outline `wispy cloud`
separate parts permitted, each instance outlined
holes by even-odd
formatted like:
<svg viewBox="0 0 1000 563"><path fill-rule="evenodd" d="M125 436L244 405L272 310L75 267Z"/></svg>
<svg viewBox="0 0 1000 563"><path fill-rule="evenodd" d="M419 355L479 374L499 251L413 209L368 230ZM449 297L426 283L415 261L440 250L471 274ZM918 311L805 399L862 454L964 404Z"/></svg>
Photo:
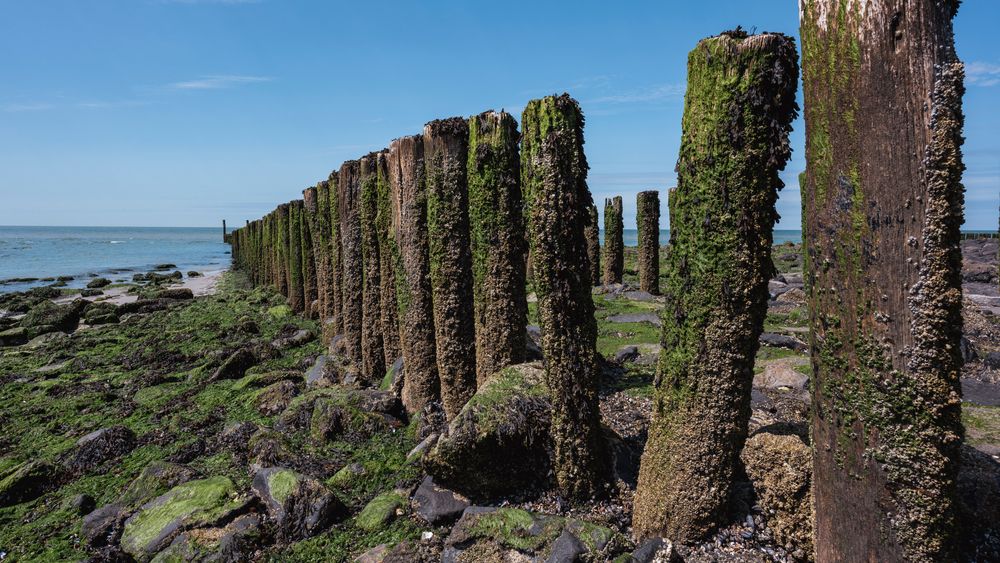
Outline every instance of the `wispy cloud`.
<svg viewBox="0 0 1000 563"><path fill-rule="evenodd" d="M248 84L267 82L273 80L271 77L239 75L215 75L202 77L198 79L188 81L176 82L169 85L170 88L178 90L208 90L223 89Z"/></svg>
<svg viewBox="0 0 1000 563"><path fill-rule="evenodd" d="M2 108L4 112L13 113L27 112L48 110L56 107L52 104L47 102L27 102L25 103L11 103L3 105Z"/></svg>
<svg viewBox="0 0 1000 563"><path fill-rule="evenodd" d="M970 85L985 87L995 86L1000 83L1000 64L977 61L973 61L966 65L966 83Z"/></svg>
<svg viewBox="0 0 1000 563"><path fill-rule="evenodd" d="M636 103L643 103L661 101L670 101L682 99L686 88L686 84L662 84L641 89L601 96L588 100L589 103L629 104Z"/></svg>

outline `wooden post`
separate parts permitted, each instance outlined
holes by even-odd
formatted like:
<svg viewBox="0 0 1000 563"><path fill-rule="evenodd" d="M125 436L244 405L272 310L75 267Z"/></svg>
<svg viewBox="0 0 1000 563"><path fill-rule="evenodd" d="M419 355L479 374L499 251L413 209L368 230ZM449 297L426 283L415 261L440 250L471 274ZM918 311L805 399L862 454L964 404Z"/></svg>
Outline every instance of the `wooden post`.
<svg viewBox="0 0 1000 563"><path fill-rule="evenodd" d="M585 230L588 257L590 262L591 282L592 286L600 286L602 281L600 231L598 210L596 204L590 204L589 209L588 220Z"/></svg>
<svg viewBox="0 0 1000 563"><path fill-rule="evenodd" d="M388 168L388 149L377 153L377 210L375 222L379 245L380 271L380 303L381 307L380 322L383 340L384 359L387 369L401 356L401 350L397 295L397 267L401 271L401 259L393 225L392 198Z"/></svg>
<svg viewBox="0 0 1000 563"><path fill-rule="evenodd" d="M468 160L469 208L474 284L477 385L481 387L490 376L507 366L522 363L525 356L527 313L525 286L526 239L523 223L523 204L520 184L519 135L515 119L509 113L489 111L470 118Z"/></svg>
<svg viewBox="0 0 1000 563"><path fill-rule="evenodd" d="M960 561L957 550L955 481L962 438L960 385L962 312L960 229L964 196L961 178L963 67L955 52L952 23L959 1L915 0L906 3L811 0L800 9L803 58L807 170L802 182L804 253L809 304L813 374L811 419L814 462L815 549L817 561Z"/></svg>
<svg viewBox="0 0 1000 563"><path fill-rule="evenodd" d="M623 280L624 260L622 196L605 199L604 218L605 232L603 264L604 270L604 284L620 284Z"/></svg>
<svg viewBox="0 0 1000 563"><path fill-rule="evenodd" d="M364 271L361 241L360 206L360 162L355 160L344 162L340 169L338 186L341 248L342 256L341 285L342 327L347 357L363 369L362 362L363 287Z"/></svg>
<svg viewBox="0 0 1000 563"><path fill-rule="evenodd" d="M476 391L476 361L471 249L469 237L467 167L468 149L468 124L462 117L431 121L424 128L424 141L428 207L428 229L437 363L444 411L450 421Z"/></svg>
<svg viewBox="0 0 1000 563"><path fill-rule="evenodd" d="M522 188L525 195L532 261L545 359L545 376L553 407L551 433L555 448L554 469L557 483L562 494L575 499L588 499L603 493L610 466L607 445L601 433L600 423L596 342L597 329L591 292L591 275L584 231L592 199L586 183L587 165L583 149L583 116L576 101L567 94L529 101L521 120L523 130L521 160Z"/></svg>
<svg viewBox="0 0 1000 563"><path fill-rule="evenodd" d="M649 433L642 459L633 515L633 530L638 539L661 535L679 543L700 540L725 521L727 502L749 426L754 360L767 311L768 283L772 273L771 249L777 191L783 186L779 176L789 156L788 134L796 114L797 56L793 39L777 33L748 36L739 30L700 41L688 58L688 77L676 190L670 194L670 240L660 354Z"/></svg>
<svg viewBox="0 0 1000 563"><path fill-rule="evenodd" d="M360 205L361 249L364 272L363 282L362 321L362 378L366 383L377 385L382 379L386 371L381 320L381 273L380 247L377 228L378 195L377 190L377 153L370 153L360 159Z"/></svg>
<svg viewBox="0 0 1000 563"><path fill-rule="evenodd" d="M437 369L427 225L427 198L424 174L424 159L423 136L416 135L393 140L389 147L388 168L393 211L393 222L400 259L396 269L401 278L397 285L401 344L405 374L401 401L409 413L420 412L426 404L439 398L439 386Z"/></svg>
<svg viewBox="0 0 1000 563"><path fill-rule="evenodd" d="M642 191L637 194L638 265L639 280L640 290L655 295L659 295L659 258L660 244L659 240L660 230L660 206L658 190Z"/></svg>

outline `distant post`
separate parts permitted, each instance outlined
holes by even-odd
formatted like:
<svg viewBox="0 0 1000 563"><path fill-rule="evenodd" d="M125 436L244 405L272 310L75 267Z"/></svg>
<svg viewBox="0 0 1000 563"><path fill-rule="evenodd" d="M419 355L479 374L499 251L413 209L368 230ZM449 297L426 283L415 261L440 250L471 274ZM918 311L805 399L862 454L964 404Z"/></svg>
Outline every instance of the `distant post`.
<svg viewBox="0 0 1000 563"><path fill-rule="evenodd" d="M222 227L223 241L226 242L227 240L227 230L226 221L224 218L222 221Z"/></svg>
<svg viewBox="0 0 1000 563"><path fill-rule="evenodd" d="M622 203L622 196L616 196L612 198L606 198L604 219L605 229L604 254L603 263L605 284L615 284L622 283L624 266Z"/></svg>
<svg viewBox="0 0 1000 563"><path fill-rule="evenodd" d="M659 255L660 245L659 240L660 204L658 191L654 190L640 192L637 196L638 263L638 267L640 290L655 295L659 295Z"/></svg>

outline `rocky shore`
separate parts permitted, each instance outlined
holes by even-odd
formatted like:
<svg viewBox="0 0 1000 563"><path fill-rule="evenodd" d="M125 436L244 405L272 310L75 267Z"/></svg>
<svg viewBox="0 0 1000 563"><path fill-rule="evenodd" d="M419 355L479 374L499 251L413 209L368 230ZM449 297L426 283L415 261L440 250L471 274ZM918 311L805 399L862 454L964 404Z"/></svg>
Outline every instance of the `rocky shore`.
<svg viewBox="0 0 1000 563"><path fill-rule="evenodd" d="M775 246L774 261L780 273L770 282L771 300L755 368L751 435L741 457L745 471L731 499L729 524L708 540L687 546L656 539L637 545L631 540L632 499L649 420L662 298L638 290L636 250L625 248L624 283L594 288L601 365L601 418L614 453L615 492L602 502L568 503L557 494L550 468L549 397L540 377L536 303L529 297L526 363L505 370L477 393L448 425L437 403L408 418L399 399L398 377L406 366L392 365L378 390L358 387L358 375L343 361L336 341L324 348L318 322L294 315L282 297L262 288L252 289L238 273L186 278L180 287L168 271L133 287L100 288L104 295L67 295L40 290L5 296L0 369L0 555L3 560L181 561L800 561L810 554L809 360L799 247ZM1000 498L1000 322L995 307L996 241L966 241L966 291L963 387L967 440L959 482L967 550L984 560L999 556L996 498Z"/></svg>

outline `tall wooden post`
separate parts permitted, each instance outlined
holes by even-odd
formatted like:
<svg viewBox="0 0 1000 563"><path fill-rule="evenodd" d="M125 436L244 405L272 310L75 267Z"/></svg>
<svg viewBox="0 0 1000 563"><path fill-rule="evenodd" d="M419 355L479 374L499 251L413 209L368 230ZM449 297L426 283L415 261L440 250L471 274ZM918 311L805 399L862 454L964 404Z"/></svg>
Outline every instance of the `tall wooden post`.
<svg viewBox="0 0 1000 563"><path fill-rule="evenodd" d="M386 371L381 320L381 271L380 248L377 226L378 197L377 188L377 153L370 153L360 159L360 202L359 223L361 230L361 249L364 272L363 283L362 320L362 377L365 382L378 385Z"/></svg>
<svg viewBox="0 0 1000 563"><path fill-rule="evenodd" d="M650 190L637 193L638 266L640 290L655 295L659 295L659 258L660 244L659 240L660 232L660 204L658 191Z"/></svg>
<svg viewBox="0 0 1000 563"><path fill-rule="evenodd" d="M602 284L601 252L599 218L597 206L594 204L589 205L588 221L585 228L585 232L591 277L591 282L593 286L598 286Z"/></svg>
<svg viewBox="0 0 1000 563"><path fill-rule="evenodd" d="M777 191L783 186L779 176L790 154L788 134L797 111L795 100L798 70L794 39L778 34L747 35L739 30L700 41L688 58L688 77L678 169L678 187L670 195L670 248L664 292L667 301L662 316L661 352L654 394L653 411L641 465L633 515L633 529L637 537L663 536L681 542L700 540L724 521L731 487L748 430L754 360L767 311L768 283L772 273L771 250Z"/></svg>
<svg viewBox="0 0 1000 563"><path fill-rule="evenodd" d="M341 248L342 256L341 283L342 331L346 347L347 356L361 368L362 362L363 288L364 271L361 241L360 206L360 162L356 160L343 163L340 170L338 186Z"/></svg>
<svg viewBox="0 0 1000 563"><path fill-rule="evenodd" d="M960 229L964 196L961 181L963 67L955 54L952 24L958 0L913 0L905 3L810 0L801 4L807 168L802 184L804 252L811 323L813 479L816 560L822 561L956 561L955 481L962 435L960 385L962 314Z"/></svg>
<svg viewBox="0 0 1000 563"><path fill-rule="evenodd" d="M603 254L604 284L619 284L623 282L624 259L622 196L616 196L605 199L604 218L605 231L604 235L604 250Z"/></svg>
<svg viewBox="0 0 1000 563"><path fill-rule="evenodd" d="M545 377L553 406L551 432L555 448L554 466L557 483L563 495L577 499L591 498L602 493L610 468L607 446L601 433L600 423L596 342L597 329L591 292L591 275L584 231L592 199L586 180L588 167L583 150L583 116L576 101L567 94L529 101L521 120L523 131L521 159L522 188L525 195L534 277L545 358Z"/></svg>
<svg viewBox="0 0 1000 563"><path fill-rule="evenodd" d="M437 364L443 407L450 421L476 391L476 361L471 249L469 237L467 167L468 139L468 125L462 117L431 121L424 128L424 142L428 206L428 230Z"/></svg>

